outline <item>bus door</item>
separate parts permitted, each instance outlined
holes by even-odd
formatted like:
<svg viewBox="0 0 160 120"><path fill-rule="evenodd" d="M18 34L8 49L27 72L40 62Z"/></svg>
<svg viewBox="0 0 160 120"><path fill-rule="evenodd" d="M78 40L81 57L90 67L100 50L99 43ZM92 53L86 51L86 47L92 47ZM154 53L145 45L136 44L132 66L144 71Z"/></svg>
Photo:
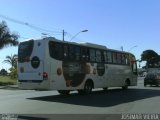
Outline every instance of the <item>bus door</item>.
<svg viewBox="0 0 160 120"><path fill-rule="evenodd" d="M106 82L106 78L105 80L106 76L105 78L106 74L105 76L106 68L104 63L97 63L97 69L96 67L97 71L97 76L98 74L97 78L98 77L97 79L99 80L99 84L98 82L99 86L104 86L105 87L107 83Z"/></svg>
<svg viewBox="0 0 160 120"><path fill-rule="evenodd" d="M137 82L137 74L138 76L137 69L137 64L136 60L134 56L131 56L130 61L131 59L131 64L132 74L133 72L132 77L133 81ZM137 83L132 83L135 84Z"/></svg>

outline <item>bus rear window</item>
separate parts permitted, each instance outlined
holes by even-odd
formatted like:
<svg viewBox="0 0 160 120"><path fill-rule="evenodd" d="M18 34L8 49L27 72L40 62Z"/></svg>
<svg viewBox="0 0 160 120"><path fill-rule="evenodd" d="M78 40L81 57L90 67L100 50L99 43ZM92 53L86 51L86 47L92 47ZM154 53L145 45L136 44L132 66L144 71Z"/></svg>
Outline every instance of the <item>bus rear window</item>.
<svg viewBox="0 0 160 120"><path fill-rule="evenodd" d="M31 40L29 41L28 41L20 43L18 50L18 62L26 62L28 59L29 61L29 59L31 55L33 50L34 42L35 41Z"/></svg>

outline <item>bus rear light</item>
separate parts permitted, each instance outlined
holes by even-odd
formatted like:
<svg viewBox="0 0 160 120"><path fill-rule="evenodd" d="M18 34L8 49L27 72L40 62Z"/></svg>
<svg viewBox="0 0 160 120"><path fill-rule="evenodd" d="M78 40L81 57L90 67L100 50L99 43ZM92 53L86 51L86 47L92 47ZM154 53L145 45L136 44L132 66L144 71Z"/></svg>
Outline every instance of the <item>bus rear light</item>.
<svg viewBox="0 0 160 120"><path fill-rule="evenodd" d="M46 79L44 80L48 79L48 73L47 72L43 72L43 79Z"/></svg>

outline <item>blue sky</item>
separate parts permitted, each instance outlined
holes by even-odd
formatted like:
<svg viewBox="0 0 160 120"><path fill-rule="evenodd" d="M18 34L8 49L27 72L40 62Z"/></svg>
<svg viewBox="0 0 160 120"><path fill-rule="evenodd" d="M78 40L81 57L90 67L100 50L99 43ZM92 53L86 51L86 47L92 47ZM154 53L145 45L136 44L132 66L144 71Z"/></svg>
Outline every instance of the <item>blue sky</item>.
<svg viewBox="0 0 160 120"><path fill-rule="evenodd" d="M20 42L24 40L24 38L31 38L35 37L40 38L42 37L42 33L46 33L57 38L61 40L62 38L62 34L57 35L56 32L60 32L64 29L66 33L65 40L69 40L78 32L86 29L89 31L84 33L80 33L73 41L78 42L82 41L85 42L89 42L104 45L110 48L120 50L121 46L123 46L124 51L129 51L136 55L136 58L139 59L142 52L147 49L151 49L157 51L155 52L160 53L159 47L160 31L160 0L13 0L0 0L0 21L5 20L8 26L12 32L16 32L22 37L18 39ZM16 54L18 47L8 47L0 51L0 69L3 68L8 69L9 65L2 63L7 55ZM36 30L25 25L21 24L5 19L1 15L38 27L51 31L53 31L52 33L47 31ZM137 47L132 48L136 45Z"/></svg>

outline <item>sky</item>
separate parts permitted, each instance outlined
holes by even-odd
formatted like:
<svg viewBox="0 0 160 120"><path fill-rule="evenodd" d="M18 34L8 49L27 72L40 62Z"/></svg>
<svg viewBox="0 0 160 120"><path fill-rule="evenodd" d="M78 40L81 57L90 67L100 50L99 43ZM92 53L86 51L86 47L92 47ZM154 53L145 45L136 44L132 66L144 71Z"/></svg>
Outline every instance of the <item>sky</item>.
<svg viewBox="0 0 160 120"><path fill-rule="evenodd" d="M135 55L137 59L141 59L141 55L144 50L151 49L160 54L159 46L160 34L160 0L13 0L0 0L0 22L5 20L11 31L20 35L19 41L21 42L29 38L40 38L44 37L44 32L48 36L52 36L62 41L62 31L65 30L65 35L64 37L67 42L71 40L75 42L88 42L107 46L109 48L119 50L123 47L123 50L131 52ZM7 69L11 66L3 62L3 61L7 55L17 54L18 47L6 47L0 51L0 69ZM76 34L79 33L73 40L72 37ZM83 30L88 30L88 32L79 32Z"/></svg>

